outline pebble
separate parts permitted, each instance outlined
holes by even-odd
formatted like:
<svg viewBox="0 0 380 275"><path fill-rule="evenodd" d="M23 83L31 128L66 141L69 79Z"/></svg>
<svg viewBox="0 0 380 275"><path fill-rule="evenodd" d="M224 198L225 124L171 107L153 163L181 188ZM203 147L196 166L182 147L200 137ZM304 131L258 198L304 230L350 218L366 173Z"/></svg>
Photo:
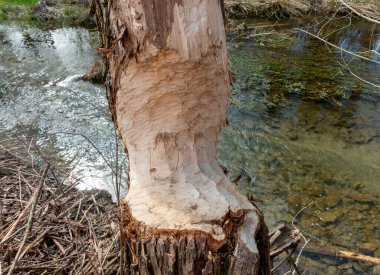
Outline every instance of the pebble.
<svg viewBox="0 0 380 275"><path fill-rule="evenodd" d="M289 133L287 136L289 140L293 141L297 141L299 138L298 134L294 133Z"/></svg>
<svg viewBox="0 0 380 275"><path fill-rule="evenodd" d="M359 221L363 220L366 216L364 214L356 212L349 212L351 213L347 213L347 215L349 219L349 220L354 221Z"/></svg>
<svg viewBox="0 0 380 275"><path fill-rule="evenodd" d="M366 203L373 202L373 198L371 198L371 196L367 194L363 194L357 191L353 191L353 189L348 195L348 196L356 201Z"/></svg>
<svg viewBox="0 0 380 275"><path fill-rule="evenodd" d="M317 197L325 193L325 191L322 183L317 182L315 183L311 183L309 186L308 191L308 195L315 197Z"/></svg>
<svg viewBox="0 0 380 275"><path fill-rule="evenodd" d="M341 202L341 198L339 194L328 194L328 196L327 197L323 197L316 199L316 203L319 205L320 205L325 208L327 207L332 208L336 206Z"/></svg>
<svg viewBox="0 0 380 275"><path fill-rule="evenodd" d="M377 265L373 267L373 274L376 275L380 275L380 265Z"/></svg>
<svg viewBox="0 0 380 275"><path fill-rule="evenodd" d="M244 120L243 123L242 123L245 128L252 129L254 126L254 121L252 120Z"/></svg>
<svg viewBox="0 0 380 275"><path fill-rule="evenodd" d="M362 183L359 181L354 181L351 183L351 187L356 190L358 190L362 187Z"/></svg>
<svg viewBox="0 0 380 275"><path fill-rule="evenodd" d="M367 251L371 253L375 252L377 248L378 249L379 248L375 243L371 243L367 242L368 243L364 243L360 246L360 250L361 249L365 251Z"/></svg>
<svg viewBox="0 0 380 275"><path fill-rule="evenodd" d="M353 265L354 270L360 273L361 274L363 274L363 270L364 271L362 266L357 262L354 262Z"/></svg>
<svg viewBox="0 0 380 275"><path fill-rule="evenodd" d="M366 211L370 210L370 206L367 204L360 204L362 205L358 205L357 208L358 210L362 211Z"/></svg>
<svg viewBox="0 0 380 275"><path fill-rule="evenodd" d="M331 211L326 211L324 212L319 216L322 221L325 222L333 222L337 220L338 218L342 216L340 211L336 210L329 210Z"/></svg>
<svg viewBox="0 0 380 275"><path fill-rule="evenodd" d="M349 246L352 242L352 238L349 236L344 235L344 232L342 236L340 236L336 237L337 243L338 243L344 246Z"/></svg>
<svg viewBox="0 0 380 275"><path fill-rule="evenodd" d="M336 258L332 257L325 256L327 257L323 257L322 260L325 264L331 266L335 267L337 265L338 261L337 262Z"/></svg>
<svg viewBox="0 0 380 275"><path fill-rule="evenodd" d="M349 262L338 266L338 269L343 270L347 269L351 269L353 265L353 264Z"/></svg>
<svg viewBox="0 0 380 275"><path fill-rule="evenodd" d="M327 269L327 274L336 274L338 271L338 269L334 266L329 266Z"/></svg>

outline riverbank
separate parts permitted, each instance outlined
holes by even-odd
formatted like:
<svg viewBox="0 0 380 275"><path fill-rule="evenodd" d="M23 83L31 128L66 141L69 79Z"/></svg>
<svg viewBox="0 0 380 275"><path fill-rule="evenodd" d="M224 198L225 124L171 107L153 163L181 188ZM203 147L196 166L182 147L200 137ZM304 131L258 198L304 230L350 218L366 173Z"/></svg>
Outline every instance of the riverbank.
<svg viewBox="0 0 380 275"><path fill-rule="evenodd" d="M340 1L342 0L291 0L287 1L279 0L225 0L225 13L228 18L233 19L260 18L269 18L276 19L294 17L303 17L312 14L324 15L329 14L335 14L344 15L354 13L343 3L346 3L356 11L360 13L376 20L380 20L380 5L378 1L352 0ZM91 0L31 0L0 0L0 22L5 21L11 21L22 22L34 25L46 27L69 26L79 26L91 28L97 27L90 13Z"/></svg>
<svg viewBox="0 0 380 275"><path fill-rule="evenodd" d="M35 274L92 274L116 274L119 267L119 237L117 213L118 209L107 192L99 190L79 191L75 188L78 181L63 177L67 180L59 181L59 172L46 164L42 165L43 169L39 168L29 157L20 155L19 151L0 148L0 201L1 205L0 218L0 263L1 271L5 274L23 274L31 272ZM8 273L12 268L12 272Z"/></svg>
<svg viewBox="0 0 380 275"><path fill-rule="evenodd" d="M344 0L344 3L339 0L291 0L287 1L279 0L267 0L263 1L259 0L225 0L225 10L228 17L236 19L251 18L278 18L301 17L312 14L324 15L329 14L350 14L353 12L343 4L345 3L346 3L360 13L377 20L380 20L380 6L379 2L374 0L370 1L360 0Z"/></svg>
<svg viewBox="0 0 380 275"><path fill-rule="evenodd" d="M39 27L48 28L67 26L77 26L89 28L95 28L96 26L94 19L90 14L90 1L86 0L20 0L15 1L7 0L0 0L0 23L5 21L23 23Z"/></svg>

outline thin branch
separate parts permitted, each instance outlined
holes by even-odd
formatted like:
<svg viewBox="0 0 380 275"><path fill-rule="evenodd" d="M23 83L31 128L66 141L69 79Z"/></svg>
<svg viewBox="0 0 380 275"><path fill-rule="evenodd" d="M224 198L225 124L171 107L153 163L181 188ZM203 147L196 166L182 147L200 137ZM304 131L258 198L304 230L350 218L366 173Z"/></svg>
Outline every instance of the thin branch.
<svg viewBox="0 0 380 275"><path fill-rule="evenodd" d="M23 249L26 243L30 233L32 227L34 214L38 200L45 180L49 169L49 164L47 164L47 166L44 171L37 189L34 196L30 213L28 218L27 227L22 241L20 245L16 255L8 272L7 275L12 275L15 269L18 262L19 258L23 251Z"/></svg>
<svg viewBox="0 0 380 275"><path fill-rule="evenodd" d="M300 214L303 211L307 208L314 203L314 201L301 208L294 217L292 221L292 225L296 230L300 232L300 236L304 239L305 243L304 244L301 248L296 259L295 264L297 266L299 262L300 256L301 256L304 249L309 242L311 240L306 239L305 237L295 225L294 223L296 219ZM294 275L296 271L295 269L292 273L292 275Z"/></svg>
<svg viewBox="0 0 380 275"><path fill-rule="evenodd" d="M114 175L116 175L115 169L114 171L112 164L107 160L107 159L96 145L92 142L90 138L85 135L80 133L67 132L61 131L57 131L59 132L50 133L49 135L59 134L63 134L75 136L79 136L84 138L98 153L102 158L107 165L111 170Z"/></svg>
<svg viewBox="0 0 380 275"><path fill-rule="evenodd" d="M118 131L114 124L115 143L115 191L118 205L120 205L120 188L119 175L120 171L119 170L119 152Z"/></svg>
<svg viewBox="0 0 380 275"><path fill-rule="evenodd" d="M339 2L356 14L361 17L362 17L367 20L373 23L380 24L380 21L377 20L367 16L361 13L346 3L342 0L338 0Z"/></svg>
<svg viewBox="0 0 380 275"><path fill-rule="evenodd" d="M339 32L348 27L352 24L352 20L350 16L349 18L349 23L342 27L334 30L329 33L323 37L325 38L323 39L328 39L326 38L333 34L337 32Z"/></svg>
<svg viewBox="0 0 380 275"><path fill-rule="evenodd" d="M352 75L356 78L363 82L376 88L379 88L380 90L380 85L378 85L369 81L364 79L361 77L357 75L349 68L348 64L346 64L344 65L339 62L338 62L340 65L349 71L351 75Z"/></svg>
<svg viewBox="0 0 380 275"><path fill-rule="evenodd" d="M337 12L336 12L326 21L328 22L325 22L319 30L317 34L319 37L322 32L325 26L327 26L331 21L335 19Z"/></svg>
<svg viewBox="0 0 380 275"><path fill-rule="evenodd" d="M326 44L341 51L354 56L362 59L365 60L379 64L380 64L380 61L374 60L358 54L357 53L346 50L328 41L316 35L305 30L299 29L300 28L295 28L296 31L299 31L307 34L317 39L322 41Z"/></svg>

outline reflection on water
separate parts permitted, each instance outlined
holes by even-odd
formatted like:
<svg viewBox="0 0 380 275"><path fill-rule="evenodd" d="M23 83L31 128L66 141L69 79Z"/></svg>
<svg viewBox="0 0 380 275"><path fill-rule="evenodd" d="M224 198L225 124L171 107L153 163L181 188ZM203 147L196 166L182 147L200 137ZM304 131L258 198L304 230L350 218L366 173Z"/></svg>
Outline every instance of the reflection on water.
<svg viewBox="0 0 380 275"><path fill-rule="evenodd" d="M237 75L232 102L229 112L229 127L224 129L219 145L219 159L229 169L231 178L242 175L239 185L244 190L263 200L265 204L261 206L265 214L267 223L272 227L282 222L290 223L297 212L303 207L313 202L297 219L297 225L312 241L325 243L369 255L380 257L380 105L379 89L367 85L350 74L340 64L349 63L352 71L368 80L379 84L380 64L366 62L327 49L323 43L312 39L305 33L290 33L292 28L307 28L300 22L293 22L292 27L277 30L291 35L282 41L259 38L237 43L231 34L230 53L232 65ZM351 26L329 36L330 41L350 51L366 50L379 62L380 28L361 22L354 22ZM318 274L328 266L343 274L368 274L372 270L370 265L325 259L308 259L306 265L311 267L308 274ZM342 26L334 25L324 27L321 33L325 35ZM318 27L308 29L318 33Z"/></svg>
<svg viewBox="0 0 380 275"><path fill-rule="evenodd" d="M71 175L81 176L82 180L79 188L93 187L106 189L113 194L110 171L103 158L111 162L114 157L115 139L113 125L110 119L104 89L81 80L81 76L89 68L96 57L92 45L96 38L96 33L90 34L87 30L68 28L46 31L33 28L23 28L16 26L0 25L0 100L0 125L3 129L2 140L5 139L4 135L22 137L27 141L40 147L41 151L51 155L55 162L60 161L76 166ZM99 155L98 150L102 153L103 157ZM88 138L93 144L89 143Z"/></svg>

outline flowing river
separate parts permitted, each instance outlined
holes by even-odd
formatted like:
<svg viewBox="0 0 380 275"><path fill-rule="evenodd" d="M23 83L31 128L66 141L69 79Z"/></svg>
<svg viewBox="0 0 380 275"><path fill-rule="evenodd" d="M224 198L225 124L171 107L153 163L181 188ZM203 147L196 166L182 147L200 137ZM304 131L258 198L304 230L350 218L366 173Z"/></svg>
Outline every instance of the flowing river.
<svg viewBox="0 0 380 275"><path fill-rule="evenodd" d="M319 245L324 244L373 256L380 257L380 90L364 81L379 85L380 61L380 29L366 23L354 21L347 27L347 18L326 23L320 19L286 20L280 22L252 21L242 25L246 31L228 35L231 64L237 76L228 116L230 125L222 131L217 156L228 170L231 180L241 174L240 187L264 202L258 206L264 211L267 223L271 228L282 222L295 224L312 243ZM115 197L110 169L115 157L115 133L108 111L105 89L81 80L81 76L98 57L95 52L97 34L81 28L67 28L47 30L3 24L0 29L0 142L9 144L18 139L29 147L38 147L47 159L72 168L71 175L81 177L80 188L99 188L108 190ZM319 274L323 270L338 274L369 274L377 272L370 264L305 254L301 259L301 266L308 268L307 274ZM306 25L311 26L308 30L328 36L330 41L351 52L366 50L365 56L378 62L364 61L342 52L327 48L325 44L295 29L306 29Z"/></svg>

